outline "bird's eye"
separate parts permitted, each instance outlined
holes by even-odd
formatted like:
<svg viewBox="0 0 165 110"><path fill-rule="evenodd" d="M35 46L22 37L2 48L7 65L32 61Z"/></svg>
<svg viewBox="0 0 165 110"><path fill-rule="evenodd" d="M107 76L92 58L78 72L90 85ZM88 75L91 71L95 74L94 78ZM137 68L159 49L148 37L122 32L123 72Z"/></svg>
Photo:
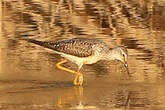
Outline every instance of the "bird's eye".
<svg viewBox="0 0 165 110"><path fill-rule="evenodd" d="M125 57L124 53L123 55L122 53L123 57Z"/></svg>

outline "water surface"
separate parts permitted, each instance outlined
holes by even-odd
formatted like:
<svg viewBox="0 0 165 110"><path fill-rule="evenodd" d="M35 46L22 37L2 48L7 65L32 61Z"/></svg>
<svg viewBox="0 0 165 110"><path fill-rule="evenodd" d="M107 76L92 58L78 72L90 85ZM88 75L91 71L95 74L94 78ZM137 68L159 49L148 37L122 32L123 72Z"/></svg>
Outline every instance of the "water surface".
<svg viewBox="0 0 165 110"><path fill-rule="evenodd" d="M1 37L0 44L1 49L0 64L0 94L1 98L0 103L0 108L7 110L15 110L34 109L38 110L42 109L46 110L71 109L77 110L75 109L112 110L124 110L128 109L133 110L161 110L165 109L164 75L165 71L165 34L164 19L165 3L163 0L157 1L153 0L149 1L142 1L134 0L130 1L126 0L94 0L81 0L77 1L65 0L10 0L3 0L1 6L2 12L1 23L2 27L0 33ZM74 87L72 83L75 75L60 70L56 68L56 63L64 59L60 56L51 51L19 39L24 38L30 38L45 41L55 41L64 39L77 38L77 37L92 38L96 38L104 41L112 48L119 45L127 46L129 55L128 60L129 70L132 77L129 79L122 63L118 61L101 61L95 64L89 65L84 65L81 71L84 75L84 87ZM77 66L70 62L63 66L76 70Z"/></svg>

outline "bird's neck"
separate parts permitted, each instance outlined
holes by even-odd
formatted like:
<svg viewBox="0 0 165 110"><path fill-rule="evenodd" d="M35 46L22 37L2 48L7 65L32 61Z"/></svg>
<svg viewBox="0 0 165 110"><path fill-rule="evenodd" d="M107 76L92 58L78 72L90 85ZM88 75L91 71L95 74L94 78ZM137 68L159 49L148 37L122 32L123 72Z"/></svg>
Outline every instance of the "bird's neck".
<svg viewBox="0 0 165 110"><path fill-rule="evenodd" d="M104 58L106 60L115 60L115 53L113 49L110 49L105 53Z"/></svg>

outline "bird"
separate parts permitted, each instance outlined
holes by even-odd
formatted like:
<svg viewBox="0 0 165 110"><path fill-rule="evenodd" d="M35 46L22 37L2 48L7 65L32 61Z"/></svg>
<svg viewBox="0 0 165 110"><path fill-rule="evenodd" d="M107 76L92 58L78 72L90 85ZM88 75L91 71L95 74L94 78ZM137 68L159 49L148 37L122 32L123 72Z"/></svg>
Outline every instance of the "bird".
<svg viewBox="0 0 165 110"><path fill-rule="evenodd" d="M83 84L83 79L84 81L83 75L80 71L80 70L84 64L92 64L97 62L101 60L109 60L107 61L114 60L118 60L122 62L126 68L129 77L130 75L128 68L127 59L128 61L128 53L127 48L123 46L119 46L112 48L103 41L98 39L90 38L75 38L62 40L52 41L45 41L37 40L29 38L21 39L26 41L49 49L54 50L55 53L61 55L64 59L56 64L57 68L74 74L76 75L74 79L73 84L76 86L82 86ZM76 71L74 70L72 70L61 65L66 63L69 61L70 61L76 64L77 64L78 67Z"/></svg>

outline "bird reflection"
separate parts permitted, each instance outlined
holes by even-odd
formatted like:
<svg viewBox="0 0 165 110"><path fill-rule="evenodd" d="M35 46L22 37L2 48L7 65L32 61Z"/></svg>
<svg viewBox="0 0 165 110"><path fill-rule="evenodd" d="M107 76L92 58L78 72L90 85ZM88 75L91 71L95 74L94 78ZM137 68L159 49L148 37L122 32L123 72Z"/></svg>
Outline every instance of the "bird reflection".
<svg viewBox="0 0 165 110"><path fill-rule="evenodd" d="M95 107L97 106L87 106L83 105L81 101L80 101L78 105L75 106L70 108L70 109L75 110L83 110L87 109L90 110L94 109L95 110L99 110L99 109Z"/></svg>
<svg viewBox="0 0 165 110"><path fill-rule="evenodd" d="M73 87L74 92L75 93L71 95L73 96L63 97L65 98L59 98L57 103L57 107L63 109L61 108L66 108L65 104L68 102L75 101L75 99L77 104L70 107L69 108L69 109L74 110L85 110L86 109L91 110L96 109L94 110L99 110L96 106L84 105L83 102L83 87L81 86L76 86L78 87Z"/></svg>
<svg viewBox="0 0 165 110"><path fill-rule="evenodd" d="M61 94L63 95L59 97L57 103L57 105L58 109L79 110L101 110L101 108L97 106L91 105L87 105L89 104L85 103L84 97L85 99L83 92L84 94L83 89L85 89L81 86L73 86L75 87L64 88L65 90L66 91ZM113 105L109 105L106 107L104 108L107 108L111 110L128 110L130 105L131 100L130 99L131 93L129 92L125 95L123 96L125 96L125 100L123 100L123 105L119 107L117 107Z"/></svg>

